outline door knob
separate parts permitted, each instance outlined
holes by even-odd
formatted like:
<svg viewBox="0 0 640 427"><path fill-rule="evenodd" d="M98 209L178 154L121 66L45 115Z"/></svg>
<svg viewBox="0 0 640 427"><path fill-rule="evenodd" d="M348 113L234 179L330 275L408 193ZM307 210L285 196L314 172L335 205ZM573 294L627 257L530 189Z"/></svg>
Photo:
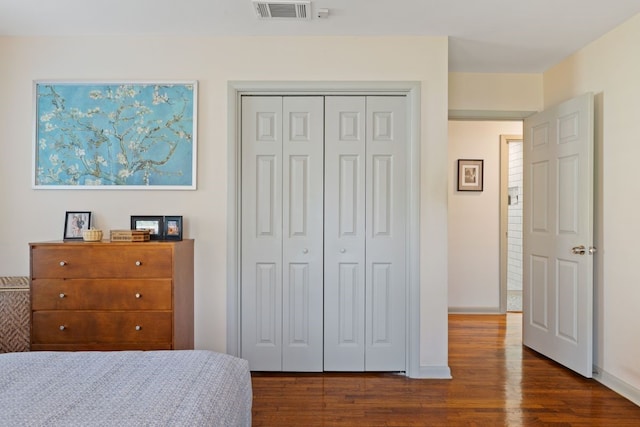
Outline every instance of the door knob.
<svg viewBox="0 0 640 427"><path fill-rule="evenodd" d="M585 255L586 251L586 249L584 245L579 245L581 246L576 246L571 249L572 253L578 255Z"/></svg>

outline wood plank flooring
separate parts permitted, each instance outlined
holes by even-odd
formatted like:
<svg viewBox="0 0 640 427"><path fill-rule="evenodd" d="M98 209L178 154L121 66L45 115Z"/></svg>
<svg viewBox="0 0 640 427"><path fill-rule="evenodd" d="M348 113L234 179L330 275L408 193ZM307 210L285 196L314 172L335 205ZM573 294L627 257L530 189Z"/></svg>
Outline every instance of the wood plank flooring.
<svg viewBox="0 0 640 427"><path fill-rule="evenodd" d="M640 426L640 408L594 380L587 380L521 345L521 314L510 313L506 315L449 315L449 364L453 376L451 380L419 380L393 374L335 373L311 374L254 373L252 378L254 391L253 426L508 426Z"/></svg>

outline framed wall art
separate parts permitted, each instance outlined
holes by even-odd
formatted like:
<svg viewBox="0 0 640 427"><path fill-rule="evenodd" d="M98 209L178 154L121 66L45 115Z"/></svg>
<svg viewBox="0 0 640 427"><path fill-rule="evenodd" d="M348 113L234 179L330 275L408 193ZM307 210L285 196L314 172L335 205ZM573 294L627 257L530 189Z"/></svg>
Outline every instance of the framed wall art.
<svg viewBox="0 0 640 427"><path fill-rule="evenodd" d="M89 230L91 225L91 212L87 211L67 211L65 214L65 223L64 227L63 240L83 240L83 231Z"/></svg>
<svg viewBox="0 0 640 427"><path fill-rule="evenodd" d="M164 216L164 240L182 240L182 228L183 230L182 221L182 216Z"/></svg>
<svg viewBox="0 0 640 427"><path fill-rule="evenodd" d="M131 216L130 221L130 230L150 230L150 240L162 240L164 233L164 216Z"/></svg>
<svg viewBox="0 0 640 427"><path fill-rule="evenodd" d="M458 166L457 189L459 191L483 191L483 160L473 159L458 159Z"/></svg>
<svg viewBox="0 0 640 427"><path fill-rule="evenodd" d="M34 86L35 127L33 187L37 189L196 189L197 82L99 82L35 81Z"/></svg>

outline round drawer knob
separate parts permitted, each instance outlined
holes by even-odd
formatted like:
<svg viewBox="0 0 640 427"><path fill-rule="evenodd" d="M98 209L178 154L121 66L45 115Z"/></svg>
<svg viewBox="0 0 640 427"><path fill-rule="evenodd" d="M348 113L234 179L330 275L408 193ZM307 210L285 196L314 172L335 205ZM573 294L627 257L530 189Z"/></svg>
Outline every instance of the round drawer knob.
<svg viewBox="0 0 640 427"><path fill-rule="evenodd" d="M140 261L136 261L135 264L137 266L141 266L142 264L142 262Z"/></svg>
<svg viewBox="0 0 640 427"><path fill-rule="evenodd" d="M306 254L310 251L306 248L305 248L301 251L305 254Z"/></svg>
<svg viewBox="0 0 640 427"><path fill-rule="evenodd" d="M139 331L143 328L139 325L136 325L135 328L136 331Z"/></svg>
<svg viewBox="0 0 640 427"><path fill-rule="evenodd" d="M141 298L141 294L140 293L136 293L135 296L136 300L137 299Z"/></svg>
<svg viewBox="0 0 640 427"><path fill-rule="evenodd" d="M60 293L59 296L61 299L66 297L67 296L63 293Z"/></svg>
<svg viewBox="0 0 640 427"><path fill-rule="evenodd" d="M59 328L60 331L63 331L67 328L63 325L60 325Z"/></svg>
<svg viewBox="0 0 640 427"><path fill-rule="evenodd" d="M340 251L340 253L345 253L346 251L346 249L345 248L341 248Z"/></svg>
<svg viewBox="0 0 640 427"><path fill-rule="evenodd" d="M65 266L67 263L64 261L60 261L59 264L61 266Z"/></svg>

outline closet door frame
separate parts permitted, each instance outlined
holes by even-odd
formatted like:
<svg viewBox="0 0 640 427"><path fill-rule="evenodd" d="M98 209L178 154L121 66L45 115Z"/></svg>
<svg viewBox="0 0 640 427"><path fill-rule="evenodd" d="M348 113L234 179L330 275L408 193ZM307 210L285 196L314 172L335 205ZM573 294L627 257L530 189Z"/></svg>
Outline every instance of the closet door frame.
<svg viewBox="0 0 640 427"><path fill-rule="evenodd" d="M228 83L228 146L227 275L227 353L236 356L241 355L241 300L240 296L241 270L241 160L241 96L254 95L369 95L373 96L398 95L407 96L407 130L408 140L406 156L407 164L406 172L407 192L406 204L407 228L406 251L407 255L405 268L407 281L406 304L406 376L413 377L420 377L420 220L420 121L421 117L420 104L421 82L284 82L234 81Z"/></svg>

